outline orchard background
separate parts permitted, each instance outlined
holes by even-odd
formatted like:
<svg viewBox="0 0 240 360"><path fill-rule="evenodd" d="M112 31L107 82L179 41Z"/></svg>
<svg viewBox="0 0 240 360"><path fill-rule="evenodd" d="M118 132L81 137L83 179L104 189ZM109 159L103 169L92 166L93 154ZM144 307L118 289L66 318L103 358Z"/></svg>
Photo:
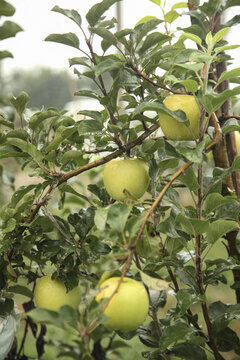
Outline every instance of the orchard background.
<svg viewBox="0 0 240 360"><path fill-rule="evenodd" d="M212 0L204 2L193 0L186 2L151 0L156 9L156 13L149 13L130 28L119 29L115 17L109 17L109 9L117 4L117 0L104 0L98 3L89 2L89 9L83 20L79 3L74 10L56 5L52 10L65 22L74 23L75 32L49 34L45 40L61 48L63 58L65 46L71 46L79 55L66 60L76 78L72 89L76 88L75 97L88 100L82 110L65 108L65 103L32 103L25 87L27 82L22 81L23 89L18 89L14 80L7 84L2 72L0 123L0 226L0 359L134 359L240 359L240 241L239 232L240 160L236 134L240 129L239 120L240 68L232 66L232 55L239 45L226 42L226 34L236 31L240 19L238 14L224 22L224 15L228 9L239 6L239 0ZM150 302L148 317L137 330L129 332L112 331L104 325L106 318L101 311L105 303L95 301L99 282L114 276L127 276L145 284ZM103 182L103 169L105 164L117 157L139 157L149 164L150 181L147 191L141 199L115 201L108 195ZM168 114L189 127L189 122L184 111L169 111L163 103L167 95L180 93L195 96L201 113L199 137L191 141L171 140L164 136L160 127L161 116ZM61 280L69 291L79 285L81 289L81 303L77 310L65 305L57 312L35 307L34 292L37 280L46 274ZM0 0L0 39L4 45L4 40L18 35L22 27L10 20L16 9L5 0ZM60 87L69 89L69 82L56 76L51 93L56 98ZM1 46L0 57L2 63L14 55ZM190 22L189 26L175 26L175 22L187 18ZM41 76L32 81L38 91ZM70 101L66 91L62 101Z"/></svg>

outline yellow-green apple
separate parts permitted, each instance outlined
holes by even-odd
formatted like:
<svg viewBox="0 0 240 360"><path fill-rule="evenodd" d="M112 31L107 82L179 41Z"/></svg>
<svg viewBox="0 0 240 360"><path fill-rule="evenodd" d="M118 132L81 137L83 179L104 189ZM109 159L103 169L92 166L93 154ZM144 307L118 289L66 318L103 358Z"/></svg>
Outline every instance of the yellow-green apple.
<svg viewBox="0 0 240 360"><path fill-rule="evenodd" d="M143 284L142 283L130 278L124 277L117 291L113 296L104 311L104 313L109 319L104 324L108 327L114 330L125 331L131 331L137 329L144 321L147 315L149 306L149 300L147 292ZM100 292L96 295L96 299L99 303L101 299L110 298L119 283L120 277L113 277L104 281L100 286Z"/></svg>
<svg viewBox="0 0 240 360"><path fill-rule="evenodd" d="M193 140L199 137L200 123L200 110L197 102L194 96L190 95L180 94L172 94L165 98L163 102L168 109L173 111L180 110L184 111L191 125L188 128L185 124L178 121L174 118L169 115L162 113L159 114L160 125L163 132L167 139L174 140Z"/></svg>
<svg viewBox="0 0 240 360"><path fill-rule="evenodd" d="M148 166L142 159L136 158L118 158L110 161L104 166L103 178L105 187L109 194L113 199L123 201L127 198L138 199L144 194L147 189L149 182Z"/></svg>
<svg viewBox="0 0 240 360"><path fill-rule="evenodd" d="M34 298L36 306L50 310L58 311L61 306L68 305L76 309L77 309L80 302L80 290L78 286L68 292L64 283L56 279L52 280L50 276L44 276L38 280L35 289L34 294Z"/></svg>

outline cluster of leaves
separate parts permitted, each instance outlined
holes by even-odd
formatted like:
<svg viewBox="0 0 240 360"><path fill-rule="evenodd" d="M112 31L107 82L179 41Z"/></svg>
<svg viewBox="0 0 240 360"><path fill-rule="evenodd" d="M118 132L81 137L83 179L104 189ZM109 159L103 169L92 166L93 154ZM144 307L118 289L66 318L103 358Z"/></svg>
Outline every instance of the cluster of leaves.
<svg viewBox="0 0 240 360"><path fill-rule="evenodd" d="M223 181L240 168L240 156L227 168L213 168L206 163L205 149L208 138L214 138L214 129L209 125L207 134L194 142L172 142L157 134L159 113L167 113L188 126L189 122L184 111L171 111L164 106L163 100L170 93L187 93L197 97L204 118L209 118L227 100L240 94L240 86L218 93L218 86L225 80L237 81L240 74L239 68L224 72L219 76L216 72L216 65L231 58L223 52L238 46L229 44L223 39L229 27L240 22L236 16L216 31L213 20L216 14L238 4L233 0L228 0L223 7L220 1L211 0L190 10L187 3L177 3L167 13L159 0L152 0L162 13L163 20L153 16L144 17L133 29L115 30L116 18L108 19L103 15L118 0L104 0L92 7L87 13L88 33L83 29L81 15L75 10L68 10L55 6L52 10L76 22L78 33L51 34L46 39L79 49L80 56L70 59L69 63L79 78L86 77L95 84L96 90L82 89L74 95L93 99L97 109L80 111L81 121L64 110L55 108L41 109L37 113L26 107L30 97L24 92L7 97L17 116L9 118L4 110L0 115L0 159L15 158L22 168L34 181L17 189L1 209L0 272L1 315L9 314L14 309L13 297L19 294L32 299L36 279L48 272L61 279L69 291L80 282L82 290L82 301L78 314L66 305L59 313L35 308L26 317L26 325L33 333L39 358L43 355L44 327L37 334L34 322L51 324L72 333L72 343L58 342L58 356L76 359L103 359L120 354L119 348L128 346L126 342L137 335L143 344L152 349L142 352L143 359L166 359L173 358L207 360L206 350L211 351L215 359L222 359L220 353L233 350L240 355L240 339L231 327L231 321L240 317L240 304L226 305L216 299L207 307L207 288L221 284L230 285L227 273L240 270L239 256L209 259L208 254L222 242L228 233L237 233L240 203L234 191L226 196L222 195ZM149 318L146 325L131 333L118 333L122 340L114 340L115 335L104 327L104 318L100 312L101 306L94 299L98 282L108 277L120 274L133 244L135 246L135 259L127 275L143 281L149 290L150 300ZM118 203L112 201L103 186L101 174L103 164L124 153L141 157L149 163L150 184L144 201L130 203ZM177 170L190 161L191 165L164 194L162 201L147 220L140 240L136 243L136 237L148 211ZM171 308L160 318L159 312L167 303L166 281L171 283L177 305ZM171 25L180 16L189 16L193 22L191 26L173 31ZM237 117L224 122L223 134L240 129ZM181 204L180 193L182 186L187 189L196 206ZM192 309L197 305L204 317L208 332L202 329L203 322ZM10 5L1 0L0 9L6 12ZM80 36L84 39L88 52L80 46ZM184 45L187 39L193 43L193 49ZM95 50L101 38L101 49ZM33 309L31 300L26 310ZM239 284L235 283L233 287L239 290ZM23 355L21 346L18 356ZM105 75L109 77L106 86Z"/></svg>

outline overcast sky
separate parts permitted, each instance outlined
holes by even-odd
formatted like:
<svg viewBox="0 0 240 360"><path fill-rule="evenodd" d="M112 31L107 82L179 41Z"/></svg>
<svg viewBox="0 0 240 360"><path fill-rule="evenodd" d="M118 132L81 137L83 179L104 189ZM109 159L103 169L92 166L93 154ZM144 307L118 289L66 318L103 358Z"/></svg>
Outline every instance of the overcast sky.
<svg viewBox="0 0 240 360"><path fill-rule="evenodd" d="M78 50L64 45L43 41L50 33L60 33L73 32L78 33L78 28L76 24L64 16L51 10L55 5L69 9L76 9L82 17L83 21L83 28L85 23L84 17L90 7L100 1L92 0L8 0L16 8L16 12L10 20L14 21L23 27L24 31L17 34L15 38L7 39L1 42L1 49L10 51L14 54L14 59L5 59L3 62L3 69L5 74L9 73L15 67L31 68L37 65L51 66L51 67L68 69L68 58L76 56L81 56ZM161 17L161 13L156 5L148 0L124 0L121 2L122 20L122 27L133 27L140 18L147 15L152 15ZM240 43L238 34L240 25L234 27L227 39L233 44ZM228 19L240 13L240 6L238 7L233 7L227 15ZM187 19L189 17L185 16L179 19L181 26L188 26ZM235 50L231 53L235 58L240 59L240 50ZM116 6L114 5L109 13L108 11L109 16L116 16ZM167 3L169 7L180 0L167 0ZM239 66L236 62L234 66ZM185 25L182 21L186 21Z"/></svg>

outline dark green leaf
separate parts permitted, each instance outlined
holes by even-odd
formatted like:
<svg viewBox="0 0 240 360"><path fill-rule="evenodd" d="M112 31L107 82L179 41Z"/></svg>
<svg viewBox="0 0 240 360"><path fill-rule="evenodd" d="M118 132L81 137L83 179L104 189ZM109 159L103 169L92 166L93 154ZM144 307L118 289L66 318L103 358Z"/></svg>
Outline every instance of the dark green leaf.
<svg viewBox="0 0 240 360"><path fill-rule="evenodd" d="M19 32L24 30L19 26L19 25L14 22L9 21L5 21L1 27L0 28L0 40L3 40L11 37L15 37L15 35Z"/></svg>
<svg viewBox="0 0 240 360"><path fill-rule="evenodd" d="M0 298L0 316L4 316L9 315L12 311L14 307L14 301L12 299L6 298L7 299L3 298Z"/></svg>
<svg viewBox="0 0 240 360"><path fill-rule="evenodd" d="M75 91L74 96L84 96L96 99L100 98L99 97L98 93L96 91L86 90L80 90L76 92Z"/></svg>
<svg viewBox="0 0 240 360"><path fill-rule="evenodd" d="M90 207L86 209L81 209L78 213L70 214L68 217L68 222L75 228L76 232L80 238L80 239L84 239L94 224L95 209L92 207Z"/></svg>
<svg viewBox="0 0 240 360"><path fill-rule="evenodd" d="M32 292L28 287L21 285L13 285L15 286L10 286L8 289L9 291L14 293L23 295L28 297L31 298L33 297L33 293Z"/></svg>
<svg viewBox="0 0 240 360"><path fill-rule="evenodd" d="M205 141L201 141L194 149L185 147L186 148L178 148L177 151L182 155L188 159L186 160L188 160L194 163L201 165L201 164L203 160L203 151L205 147Z"/></svg>
<svg viewBox="0 0 240 360"><path fill-rule="evenodd" d="M0 0L0 16L13 16L15 12L15 8L9 3L4 0Z"/></svg>
<svg viewBox="0 0 240 360"><path fill-rule="evenodd" d="M187 311L189 309L191 305L198 303L205 300L204 296L196 295L196 294L193 290L189 289L181 289L177 292L176 297L177 301L176 310L176 311L179 317L183 316Z"/></svg>
<svg viewBox="0 0 240 360"><path fill-rule="evenodd" d="M14 129L16 130L9 131L6 135L7 138L18 138L26 141L28 139L29 135L26 130L22 129Z"/></svg>
<svg viewBox="0 0 240 360"><path fill-rule="evenodd" d="M203 5L199 7L200 10L210 17L214 15L218 10L221 5L222 1L220 0L209 0L209 1L204 3Z"/></svg>
<svg viewBox="0 0 240 360"><path fill-rule="evenodd" d="M0 51L0 60L7 58L13 58L13 57L12 53L6 50L2 50L4 51Z"/></svg>
<svg viewBox="0 0 240 360"><path fill-rule="evenodd" d="M238 86L233 89L225 90L221 93L219 94L211 95L209 94L205 96L203 101L206 111L210 114L215 111L219 109L226 100L232 97L240 94L240 86Z"/></svg>
<svg viewBox="0 0 240 360"><path fill-rule="evenodd" d="M78 132L80 135L88 133L93 133L102 131L103 127L103 126L102 122L97 120L93 120L89 119L90 120L81 120L79 123L78 128Z"/></svg>
<svg viewBox="0 0 240 360"><path fill-rule="evenodd" d="M230 351L235 349L239 351L240 349L240 343L239 339L237 335L233 330L228 327L226 327L226 328L216 333L216 343L219 350L219 351L226 352Z"/></svg>
<svg viewBox="0 0 240 360"><path fill-rule="evenodd" d="M74 21L80 27L82 22L80 14L75 10L71 10L60 8L60 7L56 5L52 10L53 11L58 12L66 16L70 19Z"/></svg>
<svg viewBox="0 0 240 360"><path fill-rule="evenodd" d="M170 348L169 352L171 356L176 356L182 359L191 360L207 360L207 357L205 352L200 346L186 342L185 343L181 343L177 344L171 348Z"/></svg>
<svg viewBox="0 0 240 360"><path fill-rule="evenodd" d="M70 32L71 33L57 34L51 34L45 38L45 41L49 41L63 44L79 49L79 40L77 36L74 33Z"/></svg>
<svg viewBox="0 0 240 360"><path fill-rule="evenodd" d="M88 12L86 15L86 18L90 26L95 26L98 21L106 10L107 10L115 3L120 0L104 0L100 2L92 6L92 7Z"/></svg>
<svg viewBox="0 0 240 360"><path fill-rule="evenodd" d="M171 344L176 342L180 340L188 340L189 337L194 334L194 330L187 324L182 322L178 322L170 326L165 328L160 339L159 345L162 350L167 349Z"/></svg>
<svg viewBox="0 0 240 360"><path fill-rule="evenodd" d="M216 241L227 233L237 229L239 228L239 226L237 222L228 220L216 220L210 224L206 234L207 241L211 244L215 243Z"/></svg>

